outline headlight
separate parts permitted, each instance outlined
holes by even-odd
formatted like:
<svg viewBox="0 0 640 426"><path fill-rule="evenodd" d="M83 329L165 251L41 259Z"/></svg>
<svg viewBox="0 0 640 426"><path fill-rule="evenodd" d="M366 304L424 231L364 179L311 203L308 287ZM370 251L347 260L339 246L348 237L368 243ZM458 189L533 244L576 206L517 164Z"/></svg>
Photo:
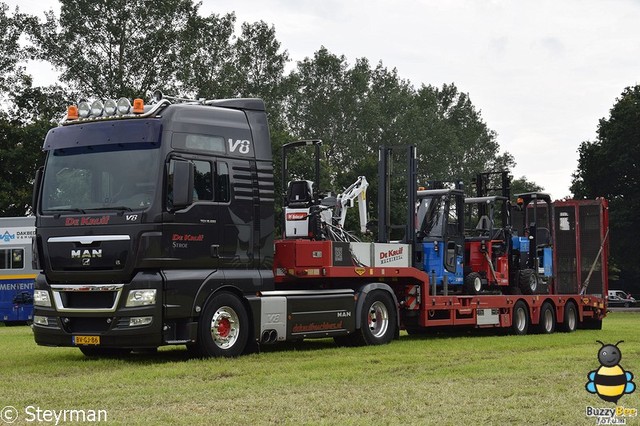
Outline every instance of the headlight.
<svg viewBox="0 0 640 426"><path fill-rule="evenodd" d="M51 302L48 291L44 290L34 290L34 305L36 306L51 307Z"/></svg>
<svg viewBox="0 0 640 426"><path fill-rule="evenodd" d="M156 289L144 289L140 290L130 290L127 300L126 307L133 307L151 305L155 304L156 300Z"/></svg>

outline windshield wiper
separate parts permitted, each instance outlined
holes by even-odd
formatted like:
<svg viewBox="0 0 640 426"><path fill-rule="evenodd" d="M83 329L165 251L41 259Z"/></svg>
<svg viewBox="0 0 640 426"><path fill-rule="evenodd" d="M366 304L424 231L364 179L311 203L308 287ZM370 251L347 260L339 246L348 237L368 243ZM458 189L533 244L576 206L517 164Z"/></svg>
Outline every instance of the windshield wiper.
<svg viewBox="0 0 640 426"><path fill-rule="evenodd" d="M86 213L85 209L74 208L68 207L62 207L64 208L44 209L43 208L43 212L47 212L47 213L51 212L56 214L60 214L64 212L73 212L85 214Z"/></svg>
<svg viewBox="0 0 640 426"><path fill-rule="evenodd" d="M122 211L126 211L130 212L133 211L131 207L125 206L105 206L103 207L84 209L87 211L92 211L111 210Z"/></svg>

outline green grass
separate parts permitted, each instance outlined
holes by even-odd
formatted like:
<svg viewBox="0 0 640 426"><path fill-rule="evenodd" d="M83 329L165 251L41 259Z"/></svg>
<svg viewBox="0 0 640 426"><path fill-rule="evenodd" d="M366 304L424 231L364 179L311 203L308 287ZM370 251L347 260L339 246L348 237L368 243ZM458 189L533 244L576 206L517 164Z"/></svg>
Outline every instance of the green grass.
<svg viewBox="0 0 640 426"><path fill-rule="evenodd" d="M11 405L17 408L24 424L24 408L31 406L52 410L108 410L108 424L183 424L187 425L238 424L465 424L596 424L585 416L585 406L614 407L584 390L588 372L598 368L596 339L612 344L622 339L622 367L640 377L640 313L612 313L605 319L602 331L582 330L569 334L515 336L481 333L462 333L416 337L403 335L399 341L381 347L337 348L331 340L307 341L300 344L273 346L260 353L233 359L189 359L183 347L164 348L156 355L135 354L121 359L88 359L76 348L49 348L36 346L29 327L0 327L0 366L1 406ZM620 399L619 405L640 408L639 390ZM627 424L640 424L638 418L628 419Z"/></svg>

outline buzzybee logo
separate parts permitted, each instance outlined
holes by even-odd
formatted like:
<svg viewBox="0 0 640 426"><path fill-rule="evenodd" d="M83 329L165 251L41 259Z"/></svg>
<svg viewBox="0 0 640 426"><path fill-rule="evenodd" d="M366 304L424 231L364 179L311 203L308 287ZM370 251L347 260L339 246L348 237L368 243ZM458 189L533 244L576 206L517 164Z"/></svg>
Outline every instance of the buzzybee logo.
<svg viewBox="0 0 640 426"><path fill-rule="evenodd" d="M633 378L633 373L624 370L620 364L623 355L617 346L624 341L620 341L614 345L596 341L602 345L598 353L598 359L601 365L599 368L588 373L588 381L585 386L589 393L596 394L604 401L616 403L625 394L630 394L634 392L636 388Z"/></svg>

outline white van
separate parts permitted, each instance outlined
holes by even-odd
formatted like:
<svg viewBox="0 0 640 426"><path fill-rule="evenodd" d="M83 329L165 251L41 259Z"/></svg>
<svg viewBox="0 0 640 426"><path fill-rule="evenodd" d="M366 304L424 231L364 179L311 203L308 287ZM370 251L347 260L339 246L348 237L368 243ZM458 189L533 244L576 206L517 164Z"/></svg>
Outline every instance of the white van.
<svg viewBox="0 0 640 426"><path fill-rule="evenodd" d="M608 297L616 296L622 299L629 299L635 301L635 300L632 296L621 290L608 290Z"/></svg>

